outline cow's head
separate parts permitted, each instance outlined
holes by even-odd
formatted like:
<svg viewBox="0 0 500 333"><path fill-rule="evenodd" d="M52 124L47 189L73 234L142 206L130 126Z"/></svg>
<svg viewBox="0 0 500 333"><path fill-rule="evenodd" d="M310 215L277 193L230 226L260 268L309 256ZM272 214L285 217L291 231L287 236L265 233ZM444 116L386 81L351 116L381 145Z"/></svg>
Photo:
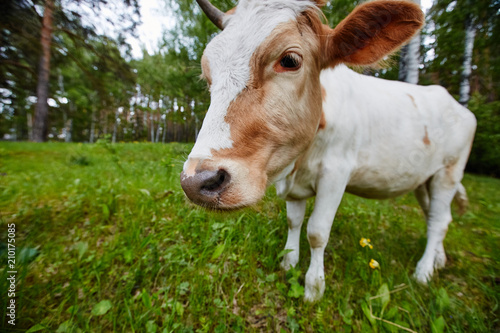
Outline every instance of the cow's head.
<svg viewBox="0 0 500 333"><path fill-rule="evenodd" d="M225 14L205 1L197 0L207 14L223 31L207 45L201 62L203 75L210 87L211 103L195 145L186 162L181 177L181 184L188 197L196 204L215 209L233 209L254 204L264 195L267 185L276 180L292 168L298 157L308 148L316 134L322 117L322 95L319 77L321 70L341 63L364 65L375 63L413 36L423 23L423 14L418 6L404 1L373 1L360 6L333 30L320 22L319 9L323 1L292 0L242 0L235 9Z"/></svg>

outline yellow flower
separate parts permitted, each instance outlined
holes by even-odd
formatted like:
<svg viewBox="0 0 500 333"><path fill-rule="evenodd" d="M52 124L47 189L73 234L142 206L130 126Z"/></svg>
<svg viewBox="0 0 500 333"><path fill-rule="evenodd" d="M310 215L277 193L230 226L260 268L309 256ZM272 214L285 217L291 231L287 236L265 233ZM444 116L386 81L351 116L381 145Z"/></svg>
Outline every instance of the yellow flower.
<svg viewBox="0 0 500 333"><path fill-rule="evenodd" d="M372 259L371 260L369 264L369 266L373 269L380 268L380 266L378 262L376 260Z"/></svg>
<svg viewBox="0 0 500 333"><path fill-rule="evenodd" d="M361 238L360 242L359 242L362 247L366 247L367 246L371 249L373 249L373 247L370 243L370 239L362 238Z"/></svg>

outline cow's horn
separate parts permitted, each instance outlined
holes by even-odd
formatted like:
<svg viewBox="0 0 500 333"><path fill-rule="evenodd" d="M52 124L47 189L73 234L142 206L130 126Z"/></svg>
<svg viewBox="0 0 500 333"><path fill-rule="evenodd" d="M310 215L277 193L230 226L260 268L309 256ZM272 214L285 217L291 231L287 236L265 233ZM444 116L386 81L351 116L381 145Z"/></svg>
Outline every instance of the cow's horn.
<svg viewBox="0 0 500 333"><path fill-rule="evenodd" d="M222 30L224 29L224 18L226 14L217 8L213 5L207 0L196 0L199 5L203 11L207 16L216 26Z"/></svg>

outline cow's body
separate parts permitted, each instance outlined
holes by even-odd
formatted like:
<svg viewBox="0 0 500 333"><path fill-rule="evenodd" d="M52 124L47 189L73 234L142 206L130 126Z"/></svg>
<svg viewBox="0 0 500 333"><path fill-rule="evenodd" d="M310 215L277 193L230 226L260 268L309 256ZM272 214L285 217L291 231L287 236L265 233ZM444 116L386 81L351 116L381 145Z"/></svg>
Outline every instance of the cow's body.
<svg viewBox="0 0 500 333"><path fill-rule="evenodd" d="M344 192L348 192L368 198L389 198L414 190L426 216L428 241L424 255L417 265L415 276L418 281L425 282L431 277L434 269L442 267L446 261L443 242L451 218L450 205L454 196L464 205L467 199L461 180L472 142L476 124L474 116L440 87L422 87L360 75L340 64L366 65L378 61L412 36L423 25L423 15L419 7L407 1L372 1L360 6L334 29L322 24L318 16L318 6L324 5L324 0L241 0L237 8L229 14L221 13L204 0L197 0L214 23L225 30L208 44L202 59L203 76L209 83L212 101L196 143L185 164L181 177L181 184L188 197L197 204L214 209L234 209L254 204L263 196L268 185L275 182L279 194L287 200L288 237L285 248L292 250L284 256L282 266L286 269L298 263L300 230L304 218L307 198L316 196L315 206L307 225L307 235L311 250L311 262L306 277L305 299L311 301L320 299L325 289L323 258L334 218Z"/></svg>
<svg viewBox="0 0 500 333"><path fill-rule="evenodd" d="M463 187L460 183L473 140L476 124L473 114L461 105L440 86L426 87L379 79L358 74L343 66L321 72L321 83L324 88L323 106L325 127L320 129L309 149L276 182L277 194L287 200L289 234L285 249L294 250L285 256L282 265L286 270L298 262L300 230L304 216L307 198L317 195L315 209L308 226L309 241L319 243L323 249L328 239L331 223L344 191L363 197L381 199L388 199L414 190L427 218L433 202L428 228L430 233L426 253L417 267L415 277L421 282L426 282L431 276L435 268L443 268L446 259L442 242L449 222L451 222L450 205L452 198L456 196L461 206L467 201ZM311 266L306 277L306 299L315 301L324 291L323 251L312 250Z"/></svg>
<svg viewBox="0 0 500 333"><path fill-rule="evenodd" d="M324 89L323 109L325 120L325 127L318 130L316 137L307 152L300 156L289 173L282 174L282 179L276 180L278 193L281 197L290 200L305 199L315 195L319 176L323 174L322 170L347 170L348 176L346 191L365 198L382 199L394 197L414 190L425 182L439 170L459 161L463 164L467 159L475 128L475 120L471 112L462 106L440 86L420 86L370 77L356 73L344 66L339 66L334 69L324 70L321 75L321 83ZM338 177L334 171L329 177Z"/></svg>

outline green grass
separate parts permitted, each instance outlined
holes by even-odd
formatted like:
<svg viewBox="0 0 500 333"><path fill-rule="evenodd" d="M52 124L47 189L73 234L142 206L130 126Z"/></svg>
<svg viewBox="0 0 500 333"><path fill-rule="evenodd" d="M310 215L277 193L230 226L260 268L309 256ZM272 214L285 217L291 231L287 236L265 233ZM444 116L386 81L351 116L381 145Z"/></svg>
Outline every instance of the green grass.
<svg viewBox="0 0 500 333"><path fill-rule="evenodd" d="M39 144L2 142L0 148L0 260L6 262L7 224L15 223L17 252L16 331L79 332L239 332L264 331L293 332L405 332L394 326L368 316L370 303L375 316L418 332L491 332L499 329L500 183L498 179L467 175L464 180L471 202L469 212L460 217L455 214L445 242L448 260L447 267L438 272L428 287L418 285L410 276L425 247L425 221L412 194L394 200L372 201L346 195L334 223L325 256L326 290L323 300L313 305L302 302L304 277L309 264L309 251L305 231L301 240L301 259L297 268L285 274L279 267L287 231L285 206L272 189L258 206L228 214L207 212L188 204L179 184L179 172L191 146L179 144ZM7 303L7 268L1 267L0 276L1 331L13 330L5 314ZM358 242L363 237L370 238L374 249L362 248ZM373 258L380 263L380 270L372 270L367 263ZM393 289L391 297L369 298ZM308 207L308 216L314 203L310 200Z"/></svg>

